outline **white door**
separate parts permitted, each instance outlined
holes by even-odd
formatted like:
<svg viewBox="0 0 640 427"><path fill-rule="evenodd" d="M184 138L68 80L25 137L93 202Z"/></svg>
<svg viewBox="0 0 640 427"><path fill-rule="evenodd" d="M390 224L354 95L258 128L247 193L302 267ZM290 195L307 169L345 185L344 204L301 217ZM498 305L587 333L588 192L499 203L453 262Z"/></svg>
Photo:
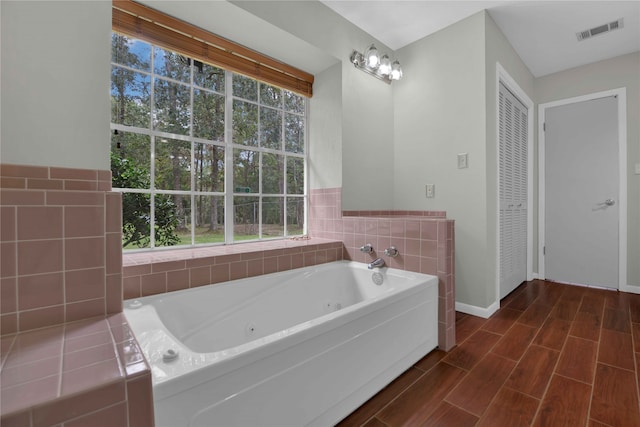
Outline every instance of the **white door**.
<svg viewBox="0 0 640 427"><path fill-rule="evenodd" d="M526 280L527 276L527 174L528 109L500 82L499 94L499 192L500 204L499 217L500 249L500 299L504 297Z"/></svg>
<svg viewBox="0 0 640 427"><path fill-rule="evenodd" d="M545 278L560 282L618 288L619 248L619 211L618 102L615 96L600 98L548 108L545 113L545 238Z"/></svg>

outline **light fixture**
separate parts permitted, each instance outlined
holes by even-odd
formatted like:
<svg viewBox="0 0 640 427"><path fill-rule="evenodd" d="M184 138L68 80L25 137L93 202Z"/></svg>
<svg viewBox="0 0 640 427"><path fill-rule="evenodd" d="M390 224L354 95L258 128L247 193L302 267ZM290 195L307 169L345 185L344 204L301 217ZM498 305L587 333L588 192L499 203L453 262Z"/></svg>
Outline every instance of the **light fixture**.
<svg viewBox="0 0 640 427"><path fill-rule="evenodd" d="M399 80L402 78L403 74L399 61L395 60L392 64L388 55L386 54L380 56L377 49L373 43L365 50L364 54L354 50L351 55L350 59L355 67L373 76L390 84L394 80Z"/></svg>
<svg viewBox="0 0 640 427"><path fill-rule="evenodd" d="M371 44L367 49L365 52L365 62L367 66L374 69L378 67L380 63L380 57L376 48L374 44Z"/></svg>
<svg viewBox="0 0 640 427"><path fill-rule="evenodd" d="M378 70L382 75L389 75L391 72L391 62L388 55L384 54L382 58L381 57L380 64Z"/></svg>
<svg viewBox="0 0 640 427"><path fill-rule="evenodd" d="M403 72L399 62L396 59L391 66L390 78L393 80L399 80L403 77Z"/></svg>

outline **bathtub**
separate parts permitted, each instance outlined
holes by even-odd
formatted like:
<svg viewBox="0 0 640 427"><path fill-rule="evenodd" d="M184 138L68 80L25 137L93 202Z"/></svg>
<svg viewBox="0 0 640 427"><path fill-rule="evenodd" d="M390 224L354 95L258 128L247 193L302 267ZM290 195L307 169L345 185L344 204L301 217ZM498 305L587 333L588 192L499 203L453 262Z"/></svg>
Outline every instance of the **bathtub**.
<svg viewBox="0 0 640 427"><path fill-rule="evenodd" d="M387 268L370 270L362 263L340 261L332 263L125 301L125 315L151 366L156 426L274 426L333 425L350 413L437 346L438 281L437 277Z"/></svg>

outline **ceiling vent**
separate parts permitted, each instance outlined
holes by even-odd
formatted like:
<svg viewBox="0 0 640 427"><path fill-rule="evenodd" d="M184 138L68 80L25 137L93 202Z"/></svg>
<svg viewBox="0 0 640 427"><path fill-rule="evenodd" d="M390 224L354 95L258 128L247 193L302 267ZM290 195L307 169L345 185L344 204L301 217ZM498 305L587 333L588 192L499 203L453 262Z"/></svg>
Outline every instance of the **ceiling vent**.
<svg viewBox="0 0 640 427"><path fill-rule="evenodd" d="M593 28L576 33L578 41L582 41L589 38L602 34L615 30L623 28L623 17L617 20L610 23L601 25Z"/></svg>

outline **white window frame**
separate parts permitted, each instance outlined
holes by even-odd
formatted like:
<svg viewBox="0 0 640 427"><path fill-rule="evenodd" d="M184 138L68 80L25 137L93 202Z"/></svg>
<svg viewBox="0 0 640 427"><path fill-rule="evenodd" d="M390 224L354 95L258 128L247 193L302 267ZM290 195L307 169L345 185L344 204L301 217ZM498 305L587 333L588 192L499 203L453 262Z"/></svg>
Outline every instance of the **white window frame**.
<svg viewBox="0 0 640 427"><path fill-rule="evenodd" d="M308 226L308 161L309 99L299 94L304 100L304 113L299 115L304 119L304 145L302 154L285 151L285 115L293 112L285 110L284 101L281 108L266 106L281 111L283 115L282 126L282 146L280 150L233 143L233 102L236 98L262 107L259 97L261 84L267 84L250 77L246 77L258 82L258 101L247 100L233 95L233 72L214 65L225 72L224 93L194 85L194 68L192 64L189 83L154 73L154 48L166 49L143 40L136 39L151 46L151 54L150 71L141 70L114 62L109 63L111 67L115 66L146 75L150 77L150 104L149 127L143 128L110 122L111 133L115 131L142 134L150 137L150 175L151 189L112 188L113 192L150 194L150 213L151 223L149 248L129 249L126 252L175 249L203 246L225 245L259 241L280 240L307 234ZM194 89L215 93L225 97L225 121L223 142L202 139L193 136L193 115L190 116L190 126L189 135L173 134L153 129L154 93L156 77L174 84L189 85L191 109L193 112L193 95ZM262 167L260 155L259 189L257 193L235 193L233 180L234 170L234 149L282 155L284 159L284 168L283 172L284 190L282 194L266 194L262 192ZM155 138L165 138L191 142L191 187L190 191L174 190L159 190L155 188ZM191 244L156 247L154 230L155 218L155 197L160 194L181 194L190 198L190 214ZM194 143L204 143L224 148L224 192L203 192L195 191L194 158ZM224 198L224 243L195 243L195 196L215 196ZM233 200L235 196L257 197L259 201L259 212L257 216L258 239L235 241L234 236L235 217ZM262 227L262 206L264 197L282 197L284 201L284 235L264 238ZM288 157L303 158L304 172L303 194L287 194L287 161ZM287 198L302 198L304 205L303 229L301 234L289 234L287 219ZM260 117L258 113L258 141L260 141Z"/></svg>

